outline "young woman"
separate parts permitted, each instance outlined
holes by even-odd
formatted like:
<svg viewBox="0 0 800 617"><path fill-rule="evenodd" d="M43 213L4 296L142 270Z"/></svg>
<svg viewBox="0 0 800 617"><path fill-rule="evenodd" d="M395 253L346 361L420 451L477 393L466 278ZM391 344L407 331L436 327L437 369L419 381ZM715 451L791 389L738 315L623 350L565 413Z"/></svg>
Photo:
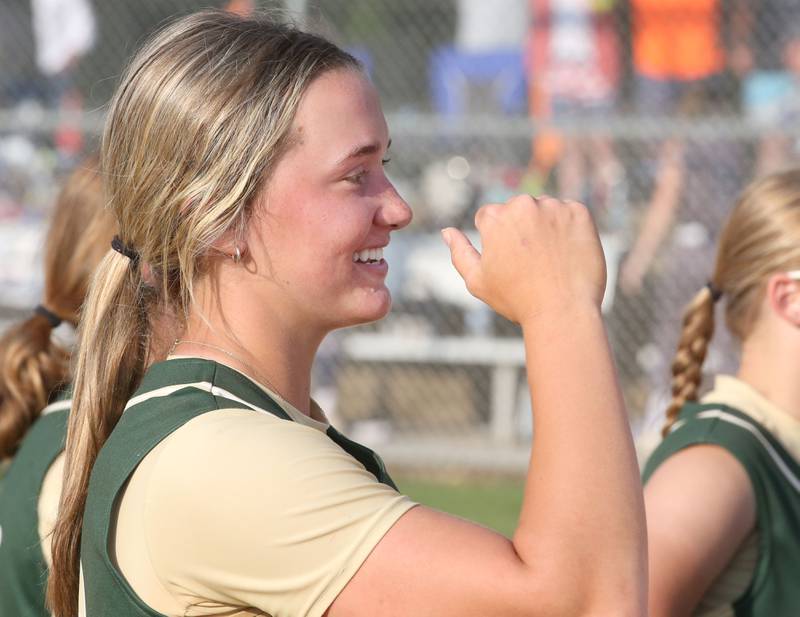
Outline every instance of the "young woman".
<svg viewBox="0 0 800 617"><path fill-rule="evenodd" d="M95 156L83 162L67 179L58 197L45 242L45 280L43 301L28 319L10 328L0 340L0 459L13 460L0 486L0 615L45 616L45 584L47 567L50 561L49 535L54 525L60 490L67 411L69 407L69 365L71 350L56 340L53 331L63 320L75 328L93 270L104 254L115 229L114 219L103 207L102 188L97 161Z"/></svg>
<svg viewBox="0 0 800 617"><path fill-rule="evenodd" d="M686 310L679 347L673 365L673 400L667 412L666 436L645 467L645 490L650 556L650 616L719 615L787 617L796 615L800 604L800 590L796 584L800 559L800 393L797 376L800 365L800 170L793 170L760 179L745 190L722 231L712 281L699 291ZM737 376L718 375L713 390L697 402L703 363L714 329L714 304L724 298L727 327L742 344L741 362Z"/></svg>
<svg viewBox="0 0 800 617"><path fill-rule="evenodd" d="M537 424L537 441L520 524L513 540L415 504L397 492L378 455L338 434L309 396L310 369L318 345L331 330L379 319L391 308L382 253L393 232L407 225L412 214L383 172L390 140L377 95L355 59L323 39L268 20L205 12L181 19L152 38L132 61L111 105L103 143L103 160L111 206L120 223L119 237L99 267L83 313L73 409L68 430L65 483L54 541L54 564L47 592L56 615L301 615L637 615L644 610L645 565L642 510L634 454L599 311L606 274L598 239L586 209L578 204L523 197L483 208L476 218L484 250L479 255L457 229L444 230L455 264L473 293L524 328ZM144 370L153 315L166 307L182 320L169 358Z"/></svg>

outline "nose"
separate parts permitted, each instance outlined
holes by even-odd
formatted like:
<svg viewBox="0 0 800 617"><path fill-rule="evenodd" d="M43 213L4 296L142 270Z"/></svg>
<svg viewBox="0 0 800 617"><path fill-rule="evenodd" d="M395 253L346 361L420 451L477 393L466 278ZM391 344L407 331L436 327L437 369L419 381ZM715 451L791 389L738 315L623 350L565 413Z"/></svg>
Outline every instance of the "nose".
<svg viewBox="0 0 800 617"><path fill-rule="evenodd" d="M375 219L375 223L380 226L389 227L393 229L400 229L406 226L411 222L413 215L412 211L409 205L399 194L393 186L390 186L382 198L381 203L376 212Z"/></svg>

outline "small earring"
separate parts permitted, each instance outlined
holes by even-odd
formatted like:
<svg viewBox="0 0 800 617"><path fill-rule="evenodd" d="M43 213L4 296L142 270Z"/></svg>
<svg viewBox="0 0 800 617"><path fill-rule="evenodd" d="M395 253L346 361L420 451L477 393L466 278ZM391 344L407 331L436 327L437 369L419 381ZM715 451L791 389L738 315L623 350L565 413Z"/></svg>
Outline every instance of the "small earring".
<svg viewBox="0 0 800 617"><path fill-rule="evenodd" d="M239 264L241 260L241 256L242 257L240 248L236 245L234 252L231 256L232 259L235 264Z"/></svg>

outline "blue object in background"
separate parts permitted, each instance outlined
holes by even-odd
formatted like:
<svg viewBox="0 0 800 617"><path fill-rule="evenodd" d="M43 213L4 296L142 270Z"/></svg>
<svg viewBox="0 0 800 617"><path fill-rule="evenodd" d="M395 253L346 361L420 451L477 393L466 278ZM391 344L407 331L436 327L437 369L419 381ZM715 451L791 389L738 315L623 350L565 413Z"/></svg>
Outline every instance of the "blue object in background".
<svg viewBox="0 0 800 617"><path fill-rule="evenodd" d="M450 46L442 46L431 54L429 75L431 92L435 111L443 115L461 115L467 110L468 85L489 85L493 91L496 102L505 113L517 113L526 111L526 97L527 91L522 51L513 49L484 52L461 52Z"/></svg>
<svg viewBox="0 0 800 617"><path fill-rule="evenodd" d="M780 122L780 117L788 97L792 96L794 91L794 79L790 73L783 71L760 71L748 76L743 85L743 103L747 117L752 121L760 125L774 126Z"/></svg>
<svg viewBox="0 0 800 617"><path fill-rule="evenodd" d="M347 46L344 50L358 60L362 65L368 77L372 77L374 66L374 62L371 53L367 47L361 45Z"/></svg>

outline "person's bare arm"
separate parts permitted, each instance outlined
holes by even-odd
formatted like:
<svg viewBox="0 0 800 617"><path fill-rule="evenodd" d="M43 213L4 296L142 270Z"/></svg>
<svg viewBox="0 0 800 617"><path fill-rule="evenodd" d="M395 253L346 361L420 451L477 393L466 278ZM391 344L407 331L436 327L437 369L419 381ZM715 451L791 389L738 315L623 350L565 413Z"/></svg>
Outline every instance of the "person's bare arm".
<svg viewBox="0 0 800 617"><path fill-rule="evenodd" d="M660 158L659 168L654 191L643 218L642 224L633 246L621 268L620 283L625 293L635 293L640 290L643 279L656 255L657 251L672 226L679 204L684 176L683 145L674 141L664 145Z"/></svg>
<svg viewBox="0 0 800 617"><path fill-rule="evenodd" d="M755 501L748 477L743 467L729 452L717 446L703 445L682 450L668 459L659 467L645 487L645 496L648 526L650 574L649 617L689 617L715 579L725 568L742 542L755 526Z"/></svg>
<svg viewBox="0 0 800 617"><path fill-rule="evenodd" d="M646 606L646 552L642 497L635 455L599 309L605 283L605 268L597 234L584 206L550 199L535 201L526 196L482 208L476 219L484 251L479 255L459 231L445 230L455 265L472 293L502 314L522 325L527 357L527 371L536 417L535 439L518 528L511 540L471 523L420 506L409 511L391 528L328 610L329 617L430 615L438 617L533 616L643 616Z"/></svg>
<svg viewBox="0 0 800 617"><path fill-rule="evenodd" d="M790 146L788 138L775 132L765 134L759 143L756 164L756 176L760 176L775 172L779 170L787 164L789 158L787 155Z"/></svg>
<svg viewBox="0 0 800 617"><path fill-rule="evenodd" d="M729 33L728 37L727 62L729 67L737 77L743 78L755 67L755 60L753 50L753 32L760 2L756 0L727 0L730 4L730 18L728 26Z"/></svg>

